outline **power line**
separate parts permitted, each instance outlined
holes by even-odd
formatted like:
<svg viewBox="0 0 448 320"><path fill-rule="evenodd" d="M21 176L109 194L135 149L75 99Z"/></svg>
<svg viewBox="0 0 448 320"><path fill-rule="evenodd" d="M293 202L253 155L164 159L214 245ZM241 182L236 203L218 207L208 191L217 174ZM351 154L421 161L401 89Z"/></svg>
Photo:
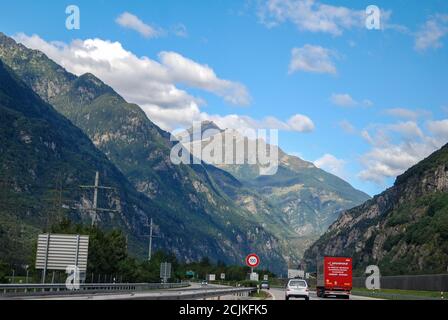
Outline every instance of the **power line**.
<svg viewBox="0 0 448 320"><path fill-rule="evenodd" d="M119 212L119 210L108 209L102 208L98 208L98 194L99 190L111 190L116 191L116 189L112 187L100 186L99 183L99 173L100 172L96 171L95 178L95 184L93 185L81 185L80 188L89 189L94 189L93 207L91 208L84 208L90 210L93 212L92 221L92 226L94 226L96 222L98 212Z"/></svg>
<svg viewBox="0 0 448 320"><path fill-rule="evenodd" d="M152 217L150 220L150 224L148 224L148 217L146 217L146 226L150 228L149 240L148 253L148 261L151 261L152 253L152 239L155 238L159 238L159 236L154 236L153 233L153 221ZM146 236L148 236L147 234Z"/></svg>

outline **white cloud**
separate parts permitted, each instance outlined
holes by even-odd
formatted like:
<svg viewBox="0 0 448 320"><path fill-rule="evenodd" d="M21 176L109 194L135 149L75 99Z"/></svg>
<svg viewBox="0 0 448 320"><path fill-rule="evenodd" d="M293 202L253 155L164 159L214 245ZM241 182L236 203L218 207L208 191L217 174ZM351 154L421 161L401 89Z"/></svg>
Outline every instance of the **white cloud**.
<svg viewBox="0 0 448 320"><path fill-rule="evenodd" d="M123 27L131 29L138 32L143 36L147 38L152 38L160 36L161 31L150 25L146 24L135 15L128 12L124 12L116 19L116 23Z"/></svg>
<svg viewBox="0 0 448 320"><path fill-rule="evenodd" d="M414 109L416 110L405 108L391 108L383 111L383 113L392 117L415 121L421 120L425 118L429 118L432 116L432 112L430 110L426 109Z"/></svg>
<svg viewBox="0 0 448 320"><path fill-rule="evenodd" d="M201 111L201 106L205 103L201 98L193 96L184 89L177 88L177 84L200 89L216 94L231 103L240 104L246 104L250 102L250 96L243 84L219 78L211 67L194 61L174 52L161 52L156 61L145 56L139 58L131 52L124 49L120 43L98 39L76 40L69 44L57 42L47 42L36 35L30 36L19 34L14 38L28 47L42 51L52 59L72 73L79 75L89 72L95 75L113 88L128 101L140 105L150 119L162 128L170 131L179 127L189 128L193 121L213 120L224 128L237 128L241 127L274 129L303 132L311 131L314 127L312 120L302 115L295 115L285 121L280 120L274 117L267 117L260 120L242 115L213 115Z"/></svg>
<svg viewBox="0 0 448 320"><path fill-rule="evenodd" d="M360 106L369 107L373 106L373 102L367 99L365 99L360 102L351 97L351 95L344 93L342 94L334 94L330 97L330 101L334 104L338 106L347 107L351 107Z"/></svg>
<svg viewBox="0 0 448 320"><path fill-rule="evenodd" d="M444 141L448 142L448 119L444 119L446 120L434 121L429 121L427 125L429 131L435 136Z"/></svg>
<svg viewBox="0 0 448 320"><path fill-rule="evenodd" d="M143 105L156 105L168 108L190 107L190 103L201 104L203 101L176 87L177 83L208 91L223 97L226 101L236 104L248 104L250 100L250 95L242 84L218 78L214 71L206 65L202 65L173 52L163 52L159 54L160 62L144 56L139 58L129 51L125 50L119 42L114 42L98 39L76 40L68 45L54 42L47 42L35 35L29 37L23 34L18 34L15 38L29 47L43 51L52 59L59 63L68 70L78 75L88 72L92 73L114 88L128 100Z"/></svg>
<svg viewBox="0 0 448 320"><path fill-rule="evenodd" d="M291 59L289 67L289 74L299 71L318 73L323 73L336 74L337 70L331 58L336 55L333 51L319 46L315 46L307 44L300 48L293 48L291 54Z"/></svg>
<svg viewBox="0 0 448 320"><path fill-rule="evenodd" d="M291 130L295 131L304 132L308 132L313 131L315 127L314 124L310 118L306 116L298 114L296 114L289 119L287 123Z"/></svg>
<svg viewBox="0 0 448 320"><path fill-rule="evenodd" d="M364 180L372 181L379 184L382 184L386 178L393 178L401 174L409 168L428 156L440 146L432 144L428 138L428 141L422 142L412 142L402 143L395 145L392 144L382 148L376 147L361 157L361 162L366 169L362 170L358 176Z"/></svg>
<svg viewBox="0 0 448 320"><path fill-rule="evenodd" d="M344 169L346 162L345 160L339 159L334 156L335 155L329 154L325 154L320 158L313 162L317 167L327 171L342 178L343 177L345 176Z"/></svg>
<svg viewBox="0 0 448 320"><path fill-rule="evenodd" d="M165 66L173 81L185 84L189 86L199 88L216 94L223 97L228 102L237 105L249 105L251 100L247 90L242 84L218 78L214 71L206 65L203 65L186 58L179 54L174 52L161 52L159 56L161 63Z"/></svg>
<svg viewBox="0 0 448 320"><path fill-rule="evenodd" d="M423 137L423 133L416 122L410 121L406 121L408 122L401 122L394 124L389 125L386 127L392 131L399 133L404 139L413 140L414 138L418 138Z"/></svg>
<svg viewBox="0 0 448 320"><path fill-rule="evenodd" d="M427 125L429 134L425 134L415 121L400 122L393 124L374 126L374 130L370 133L368 128L361 132L362 137L373 147L368 152L361 156L360 160L361 164L364 168L358 175L359 178L374 182L380 185L388 178L394 178L401 174L409 168L425 158L445 144L448 140L448 119L439 121L430 121Z"/></svg>
<svg viewBox="0 0 448 320"><path fill-rule="evenodd" d="M290 22L297 26L298 30L305 31L328 33L334 35L341 35L344 30L350 29L356 27L361 28L365 26L365 10L355 10L342 6L336 6L324 4L314 0L267 0L262 2L258 9L258 15L262 23L270 27L286 22Z"/></svg>
<svg viewBox="0 0 448 320"><path fill-rule="evenodd" d="M448 14L438 14L429 18L416 34L415 39L415 44L414 46L417 51L424 51L427 49L432 48L434 49L442 47L442 38L448 35Z"/></svg>
<svg viewBox="0 0 448 320"><path fill-rule="evenodd" d="M220 128L239 129L253 128L256 129L276 129L286 131L292 131L305 133L306 132L310 132L314 130L315 126L313 122L309 117L299 114L294 115L284 122L274 117L266 117L261 120L256 120L250 117L232 114L234 115L219 116L215 115L205 115L203 120L211 120L218 124Z"/></svg>
<svg viewBox="0 0 448 320"><path fill-rule="evenodd" d="M358 105L358 102L353 99L349 94L333 94L330 99L333 104L340 106L348 107L352 107Z"/></svg>
<svg viewBox="0 0 448 320"><path fill-rule="evenodd" d="M389 109L386 109L384 112L389 115L395 117L401 118L414 120L418 118L418 112L416 112L416 111L404 108L393 108Z"/></svg>

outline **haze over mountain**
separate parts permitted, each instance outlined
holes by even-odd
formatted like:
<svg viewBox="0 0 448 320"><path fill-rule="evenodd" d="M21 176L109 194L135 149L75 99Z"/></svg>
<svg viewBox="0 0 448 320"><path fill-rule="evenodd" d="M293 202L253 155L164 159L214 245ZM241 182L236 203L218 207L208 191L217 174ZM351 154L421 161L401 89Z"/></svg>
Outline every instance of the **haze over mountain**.
<svg viewBox="0 0 448 320"><path fill-rule="evenodd" d="M265 139L255 137L249 138L237 130L219 128L215 123L208 121L197 127L197 135L192 127L184 132L179 133L178 136L188 150L198 158L203 157L206 151L213 150L216 154L220 153L218 158L226 159L226 154L230 153L229 159L233 157L233 161L227 163L220 161L212 164L230 173L239 180L246 189L264 199L271 207L271 216L275 216L293 229L296 237L296 249L301 253L338 218L341 212L360 204L370 198L367 194L355 189L347 182L336 176L318 168L312 163L287 154L277 146L266 143ZM278 168L275 174L263 174L263 170L266 166L258 161L252 165L248 159L252 156L248 145L256 145L256 152L261 151L269 154L269 152L278 154ZM239 204L247 207L255 214L264 209L259 203L245 194L234 194L233 199ZM241 163L237 163L235 153L238 149L244 151L244 158ZM203 140L196 140L201 136Z"/></svg>
<svg viewBox="0 0 448 320"><path fill-rule="evenodd" d="M317 256L330 255L352 256L354 260L354 265L361 273L367 265L374 264L379 265L382 275L388 275L428 273L445 273L448 265L448 144L439 150L409 169L396 179L394 186L361 205L343 213L327 232L306 251L305 256L308 266L312 269L315 265Z"/></svg>

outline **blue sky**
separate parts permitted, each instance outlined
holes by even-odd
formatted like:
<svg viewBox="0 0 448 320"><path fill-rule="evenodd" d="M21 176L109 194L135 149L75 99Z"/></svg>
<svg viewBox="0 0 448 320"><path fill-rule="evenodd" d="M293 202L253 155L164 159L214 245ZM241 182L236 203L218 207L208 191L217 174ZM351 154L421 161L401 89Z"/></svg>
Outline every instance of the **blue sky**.
<svg viewBox="0 0 448 320"><path fill-rule="evenodd" d="M214 1L33 1L18 1L3 3L0 13L0 30L30 46L42 50L75 74L90 70L131 101L139 103L152 119L167 130L186 125L187 120L209 118L226 125L243 121L257 127L278 127L280 131L279 144L287 152L298 155L346 179L356 187L372 195L391 185L395 176L448 141L448 2L442 0L344 1L280 0ZM122 59L124 74L116 74L70 59L90 45L97 47L110 54L110 59ZM365 7L374 4L382 9L382 30L367 30L363 24ZM65 29L66 7L72 4L79 6L81 27L78 31ZM138 67L145 62L145 57L156 64L148 69ZM130 88L133 80L148 86ZM144 74L160 70L161 76ZM295 114L306 117L290 121ZM129 52L136 57L127 57L122 52ZM74 46L73 41L78 39L82 41ZM121 47L107 45L117 42ZM167 95L157 95L167 89ZM200 76L205 69L206 79ZM85 42L88 38L99 41Z"/></svg>

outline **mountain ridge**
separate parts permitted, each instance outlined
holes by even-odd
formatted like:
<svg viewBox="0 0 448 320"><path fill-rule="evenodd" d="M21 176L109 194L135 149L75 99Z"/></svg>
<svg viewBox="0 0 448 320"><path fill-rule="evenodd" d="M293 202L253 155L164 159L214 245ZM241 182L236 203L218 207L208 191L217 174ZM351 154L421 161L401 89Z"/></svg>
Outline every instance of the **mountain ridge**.
<svg viewBox="0 0 448 320"><path fill-rule="evenodd" d="M0 233L3 235L2 243L14 243L13 249L22 244L21 250L11 250L1 245L2 256L16 262L21 261L32 251L33 236L65 216L70 216L74 221L90 224L92 203L90 196L80 189L80 185L92 184L96 169L101 175L101 182L119 190L117 194L99 196L100 204L107 208L118 209L117 214L101 216L101 223L106 228L110 228L112 224L128 232L132 230L136 233L129 237L131 247L140 240L141 224L139 220L146 220L148 211L155 216L164 215L162 210L136 191L117 168L98 150L83 132L45 102L17 77L0 59L0 152L0 180L5 181L1 188L0 215L3 227ZM18 228L30 231L24 239ZM166 246L169 246L166 239L162 239ZM24 251L20 257L19 251Z"/></svg>
<svg viewBox="0 0 448 320"><path fill-rule="evenodd" d="M354 266L359 270L369 264L378 264L383 275L430 273L445 272L448 264L448 144L447 144L399 176L393 186L361 205L345 212L330 227L326 233L305 252L305 258L309 266L315 266L316 257L323 255L341 255L354 256Z"/></svg>

